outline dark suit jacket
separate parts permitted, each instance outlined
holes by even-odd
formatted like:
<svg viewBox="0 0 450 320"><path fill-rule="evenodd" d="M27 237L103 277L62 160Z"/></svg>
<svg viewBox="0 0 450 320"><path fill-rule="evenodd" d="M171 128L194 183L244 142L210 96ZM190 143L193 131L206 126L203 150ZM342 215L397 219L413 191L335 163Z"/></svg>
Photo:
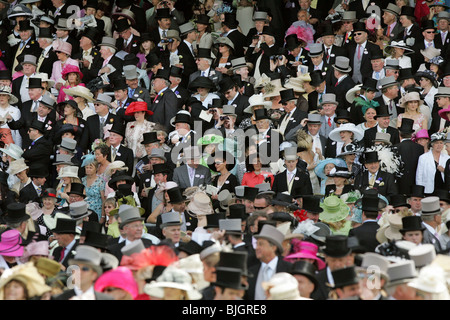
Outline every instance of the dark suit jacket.
<svg viewBox="0 0 450 320"><path fill-rule="evenodd" d="M338 109L347 109L352 105L347 101L346 97L346 93L355 86L355 82L353 80L350 75L348 75L335 86L329 87L330 92L327 93L334 93L336 96L336 100L338 103Z"/></svg>
<svg viewBox="0 0 450 320"><path fill-rule="evenodd" d="M151 100L152 102L149 92L149 90L143 87L139 86L135 89L135 90L132 96L132 99L136 100L140 99L147 103L149 105L151 105ZM130 87L128 87L128 91L130 94ZM134 122L134 117L133 120Z"/></svg>
<svg viewBox="0 0 450 320"><path fill-rule="evenodd" d="M403 176L397 179L397 184L399 189L399 193L407 195L411 194L412 190L412 186L415 185L415 181L416 173L418 162L419 157L424 153L424 147L408 139L403 141L396 145L398 151L404 164Z"/></svg>
<svg viewBox="0 0 450 320"><path fill-rule="evenodd" d="M48 73L46 74L50 77L52 73L53 67L53 63L58 60L58 58L55 52L51 49L48 52L48 54L46 58L45 56L40 66L36 71L36 72L41 73ZM37 58L37 61L39 61L39 55ZM84 81L84 76L83 79Z"/></svg>
<svg viewBox="0 0 450 320"><path fill-rule="evenodd" d="M249 278L248 279L249 286L244 296L244 300L254 300L258 275L259 271L261 267L261 263L258 263L248 269L249 273L253 274L253 277ZM292 264L288 262L283 260L284 259L280 256L279 255L278 260L277 266L275 272L275 273L284 272L290 272L292 268Z"/></svg>
<svg viewBox="0 0 450 320"><path fill-rule="evenodd" d="M114 244L107 247L107 250L113 255L114 255L120 262L123 255L121 251L121 249L125 246L126 242L127 241L122 241L124 242ZM153 241L143 238L141 239L143 243L145 248L147 248L154 244L151 242Z"/></svg>
<svg viewBox="0 0 450 320"><path fill-rule="evenodd" d="M316 273L316 277L318 281L318 285L313 293L312 292L311 298L315 300L327 300L329 296L330 291L330 287L327 286L328 281L327 272L327 268L324 268Z"/></svg>
<svg viewBox="0 0 450 320"><path fill-rule="evenodd" d="M376 138L376 134L378 131L378 125L374 127L366 130L365 129L364 136L364 144L365 148L369 148L373 145L372 141ZM390 138L390 142L394 145L398 144L400 142L399 139L398 130L395 129L389 126L388 127L386 131L392 136Z"/></svg>
<svg viewBox="0 0 450 320"><path fill-rule="evenodd" d="M177 98L174 92L168 88L163 91L163 95L157 96L149 109L155 113L150 117L150 121L163 125L167 130L171 130L172 126L171 127L170 120L175 117L178 111L177 104Z"/></svg>
<svg viewBox="0 0 450 320"><path fill-rule="evenodd" d="M179 62L183 64L183 79L182 77L183 86L186 86L188 84L190 75L198 70L195 58L192 53L187 44L183 41L182 41L178 47L178 54L182 56L182 57Z"/></svg>
<svg viewBox="0 0 450 320"><path fill-rule="evenodd" d="M28 165L36 163L50 164L50 155L52 155L53 150L53 146L51 141L47 140L45 137L41 137L27 148L22 155Z"/></svg>
<svg viewBox="0 0 450 320"><path fill-rule="evenodd" d="M22 188L19 193L19 202L22 203L26 204L30 202L36 202L40 203L41 202L41 198L40 197L37 193L32 183L29 183L29 184Z"/></svg>
<svg viewBox="0 0 450 320"><path fill-rule="evenodd" d="M103 139L103 132L100 136L100 117L96 114L87 118L87 124L83 132L82 137L80 143L80 147L84 150L90 149L91 146L95 139ZM111 124L115 121L120 121L120 119L116 114L109 113L105 124Z"/></svg>
<svg viewBox="0 0 450 320"><path fill-rule="evenodd" d="M375 248L380 244L376 238L376 234L379 227L378 223L375 221L368 221L357 227L353 229L350 229L349 233L349 237L356 236L359 241L360 245L364 247L367 252L375 252Z"/></svg>
<svg viewBox="0 0 450 320"><path fill-rule="evenodd" d="M80 70L83 74L83 78L82 81L87 84L89 81L97 77L100 69L102 68L103 60L99 51L99 50L94 47L91 51L90 55L93 59L91 64L89 68L82 66ZM76 54L75 54L73 58L76 59L82 60L83 56L83 50L81 50ZM80 65L82 65L81 62Z"/></svg>
<svg viewBox="0 0 450 320"><path fill-rule="evenodd" d="M71 250L65 257L61 263L61 264L67 268L69 265L69 260L74 258L76 250L76 248L79 244L79 240L76 240L76 241ZM60 247L59 245L58 247L54 249L53 254L54 260L58 262L61 255L62 249L61 245Z"/></svg>
<svg viewBox="0 0 450 320"><path fill-rule="evenodd" d="M114 79L118 78L122 76L123 68L123 61L119 58L115 56L114 56L110 59L109 64L110 64L116 69L114 72L108 75L109 80L112 81L112 79Z"/></svg>
<svg viewBox="0 0 450 320"><path fill-rule="evenodd" d="M208 78L213 81L213 82L216 86L217 90L219 89L219 84L223 78L223 76L221 72L218 72L212 69L209 70ZM190 75L189 78L189 84L198 77L202 76L201 75L201 71L198 70Z"/></svg>
<svg viewBox="0 0 450 320"><path fill-rule="evenodd" d="M13 64L14 62L14 57L18 58L19 56L32 55L37 57L38 58L41 53L42 50L39 45L35 37L31 35L31 38L26 44L21 53L16 56L17 53L20 47L20 42L11 48L11 60ZM49 76L51 75L50 73Z"/></svg>
<svg viewBox="0 0 450 320"><path fill-rule="evenodd" d="M360 53L362 53L360 72L362 77L362 79L371 78L373 70L371 63L371 58L374 53L379 49L379 46L368 41L367 42L364 51ZM353 66L355 53L357 49L357 43L352 43L347 46L347 56L350 60L350 65L352 68L352 74L354 71Z"/></svg>
<svg viewBox="0 0 450 320"><path fill-rule="evenodd" d="M300 194L307 195L313 195L312 187L310 179L308 172L304 171L297 167L296 175L295 175L291 191L298 189L301 190ZM282 172L275 175L272 189L275 193L279 193L283 192L288 191L287 171Z"/></svg>
<svg viewBox="0 0 450 320"><path fill-rule="evenodd" d="M444 173L444 180L447 190L450 190L450 159L448 160L447 160Z"/></svg>
<svg viewBox="0 0 450 320"><path fill-rule="evenodd" d="M435 248L436 252L436 253L440 253L442 250L439 239L434 236L428 229L425 229L423 232L423 238L422 243L427 244L433 244ZM424 226L425 228L425 224L423 221L422 223Z"/></svg>
<svg viewBox="0 0 450 320"><path fill-rule="evenodd" d="M249 106L249 97L242 95L239 92L238 95L234 101L233 101L232 105L235 105L235 112L237 116L236 122L236 126L238 126L243 119L245 115L244 114L244 109Z"/></svg>
<svg viewBox="0 0 450 320"><path fill-rule="evenodd" d="M141 43L140 37L133 35L133 37L129 43L125 48L124 46L124 42L125 40L121 37L119 37L116 41L116 46L118 50L118 51L122 51L122 50L128 53L132 53L136 55L138 52L139 54L140 41Z"/></svg>
<svg viewBox="0 0 450 320"><path fill-rule="evenodd" d="M405 35L405 32L403 32L399 33L397 37L397 41L402 40L408 45L412 43L411 47L416 53L421 51L419 51L419 47L421 42L423 42L423 37L422 32L420 27L415 23L411 28L409 32ZM420 61L424 58L421 54L415 54L411 56L412 64L412 74L416 73L417 70L420 65Z"/></svg>
<svg viewBox="0 0 450 320"><path fill-rule="evenodd" d="M262 44L259 51L256 54L254 51L255 47L249 47L246 52L246 61L251 62L256 67L258 59L262 54L262 56L259 67L259 71L261 75L265 73L266 75L271 73L270 66L270 56L275 55L279 52L279 46L276 44L269 48L266 44ZM252 70L252 75L254 74Z"/></svg>
<svg viewBox="0 0 450 320"><path fill-rule="evenodd" d="M290 119L284 131L279 133L284 135L299 124L302 120L303 119L308 117L308 113L301 110L297 107L296 109L290 118ZM281 124L284 120L284 118L288 115L286 114L280 119L279 124Z"/></svg>
<svg viewBox="0 0 450 320"><path fill-rule="evenodd" d="M382 179L380 183L384 182L384 185L376 187L377 184L375 184L374 188L378 189L378 192L389 199L390 196L394 194L398 194L398 190L397 186L395 182L395 177L390 173L379 170L377 175L376 180ZM355 177L355 181L354 183L355 189L358 189L361 193L366 190L369 185L369 178L368 171L364 171L366 172L362 172Z"/></svg>
<svg viewBox="0 0 450 320"><path fill-rule="evenodd" d="M394 28L391 30L389 35L387 34L388 28L388 26L385 27L383 32L383 36L384 35L390 38L391 41L396 39L404 33L404 28L398 20Z"/></svg>
<svg viewBox="0 0 450 320"><path fill-rule="evenodd" d="M68 300L76 295L74 289L69 289L71 290L67 290L60 294L52 297L52 300ZM112 296L96 291L94 291L95 300L114 300Z"/></svg>
<svg viewBox="0 0 450 320"><path fill-rule="evenodd" d="M243 57L244 55L244 46L246 46L246 39L245 35L240 32L240 31L236 29L237 30L231 31L233 32L228 33L227 38L228 38L233 42L234 46L234 53L235 57Z"/></svg>
<svg viewBox="0 0 450 320"><path fill-rule="evenodd" d="M178 109L181 110L182 108L186 103L191 96L191 93L184 87L180 85L175 89L175 91L174 92L177 98L178 104Z"/></svg>
<svg viewBox="0 0 450 320"><path fill-rule="evenodd" d="M135 119L133 115L125 115L125 112L128 106L133 102L138 101L134 99L128 97L125 102L123 106L119 109L117 110L116 108L116 114L120 119L121 122L125 127L128 122L135 121ZM119 103L117 102L119 101L115 100L116 103Z"/></svg>
<svg viewBox="0 0 450 320"><path fill-rule="evenodd" d="M128 171L127 171L130 175L133 173L134 165L134 155L133 150L129 148L122 145L121 144L115 158L115 161L123 161L128 169ZM107 157L108 161L112 162L112 152L110 147L110 152Z"/></svg>

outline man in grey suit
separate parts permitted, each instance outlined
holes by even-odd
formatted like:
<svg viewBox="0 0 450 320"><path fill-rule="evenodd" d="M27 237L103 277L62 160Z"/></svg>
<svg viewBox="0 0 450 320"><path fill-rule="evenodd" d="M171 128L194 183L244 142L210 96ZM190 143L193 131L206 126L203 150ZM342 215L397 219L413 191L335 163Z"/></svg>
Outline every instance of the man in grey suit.
<svg viewBox="0 0 450 320"><path fill-rule="evenodd" d="M139 75L137 71L137 67L134 65L128 65L123 67L124 75L125 75L126 83L128 87L128 97L135 100L139 101L141 100L145 102L149 105L151 105L151 98L148 89L139 86Z"/></svg>
<svg viewBox="0 0 450 320"><path fill-rule="evenodd" d="M423 198L421 201L422 205L421 219L423 220L422 225L426 228L423 233L423 239L422 243L426 243L433 244L437 253L440 253L442 250L439 239L438 228L441 224L442 220L442 213L440 208L439 197L433 196Z"/></svg>
<svg viewBox="0 0 450 320"><path fill-rule="evenodd" d="M324 113L321 117L321 125L319 133L324 137L328 137L331 131L336 128L336 124L334 120L336 116L336 110L338 103L336 100L336 95L332 93L328 93L323 95L322 102L319 106L323 108Z"/></svg>
<svg viewBox="0 0 450 320"><path fill-rule="evenodd" d="M173 181L176 182L181 189L185 189L189 187L196 186L205 186L211 183L211 174L209 168L202 165L200 166L201 152L198 146L190 146L183 149L183 155L185 163L174 170Z"/></svg>

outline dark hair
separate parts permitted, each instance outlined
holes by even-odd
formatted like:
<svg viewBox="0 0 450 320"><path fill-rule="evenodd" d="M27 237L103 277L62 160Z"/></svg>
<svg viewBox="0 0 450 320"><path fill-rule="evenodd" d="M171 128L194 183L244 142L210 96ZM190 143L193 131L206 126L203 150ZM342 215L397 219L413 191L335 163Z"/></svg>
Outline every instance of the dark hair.
<svg viewBox="0 0 450 320"><path fill-rule="evenodd" d="M94 150L95 153L95 150L99 150L103 156L107 157L110 151L110 148L105 144L104 144L97 146Z"/></svg>
<svg viewBox="0 0 450 320"><path fill-rule="evenodd" d="M376 219L378 216L378 212L366 211L364 211L364 214L367 218L372 219Z"/></svg>

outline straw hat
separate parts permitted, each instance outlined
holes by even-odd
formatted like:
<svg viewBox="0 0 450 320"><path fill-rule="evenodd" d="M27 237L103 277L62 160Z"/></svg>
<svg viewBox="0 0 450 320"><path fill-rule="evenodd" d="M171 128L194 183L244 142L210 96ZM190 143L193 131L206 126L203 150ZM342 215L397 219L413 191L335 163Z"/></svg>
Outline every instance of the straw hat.
<svg viewBox="0 0 450 320"><path fill-rule="evenodd" d="M409 286L425 292L435 294L448 293L447 288L447 283L444 270L440 266L436 265L427 265L420 270L418 277L409 282L408 285Z"/></svg>
<svg viewBox="0 0 450 320"><path fill-rule="evenodd" d="M22 158L20 158L16 160L11 162L9 167L7 173L11 175L14 175L25 170L30 168L25 164L25 160Z"/></svg>
<svg viewBox="0 0 450 320"><path fill-rule="evenodd" d="M187 207L187 210L196 214L197 215L209 215L213 213L213 210L210 198L205 192L201 191L194 194L194 195L189 203Z"/></svg>
<svg viewBox="0 0 450 320"><path fill-rule="evenodd" d="M11 143L5 148L0 148L0 151L10 156L14 159L16 159L16 160L22 157L23 152L24 152L21 147L15 144Z"/></svg>
<svg viewBox="0 0 450 320"><path fill-rule="evenodd" d="M281 79L276 79L269 82L269 83L264 86L264 93L263 97L266 98L275 97L280 95L280 91L286 89L282 86Z"/></svg>
<svg viewBox="0 0 450 320"><path fill-rule="evenodd" d="M83 86L77 85L77 86L65 89L63 89L63 90L66 95L73 96L71 97L77 96L81 97L85 99L89 102L93 102L94 100L94 98L92 92L87 88Z"/></svg>
<svg viewBox="0 0 450 320"><path fill-rule="evenodd" d="M66 178L64 177L73 178L78 178L78 173L79 167L77 166L68 166L61 168L61 169L57 178L57 179Z"/></svg>

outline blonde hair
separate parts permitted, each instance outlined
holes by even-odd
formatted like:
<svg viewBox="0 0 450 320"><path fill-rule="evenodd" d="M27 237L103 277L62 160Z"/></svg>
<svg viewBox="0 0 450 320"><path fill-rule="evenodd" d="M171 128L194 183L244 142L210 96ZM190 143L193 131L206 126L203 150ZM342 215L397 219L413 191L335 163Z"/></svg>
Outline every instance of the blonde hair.
<svg viewBox="0 0 450 320"><path fill-rule="evenodd" d="M420 107L420 101L415 100L410 100L412 101L408 101L405 105L405 113L409 111L409 108L408 107L411 102L415 102L417 101L418 105L417 110L416 108L416 113L421 114Z"/></svg>
<svg viewBox="0 0 450 320"><path fill-rule="evenodd" d="M312 137L303 130L299 130L297 134L297 146L303 149L310 150L312 149L313 141Z"/></svg>

